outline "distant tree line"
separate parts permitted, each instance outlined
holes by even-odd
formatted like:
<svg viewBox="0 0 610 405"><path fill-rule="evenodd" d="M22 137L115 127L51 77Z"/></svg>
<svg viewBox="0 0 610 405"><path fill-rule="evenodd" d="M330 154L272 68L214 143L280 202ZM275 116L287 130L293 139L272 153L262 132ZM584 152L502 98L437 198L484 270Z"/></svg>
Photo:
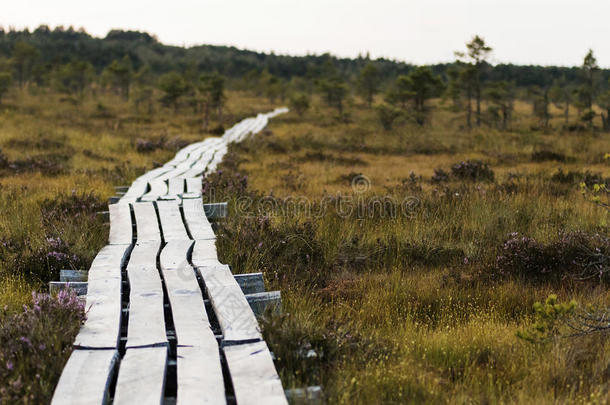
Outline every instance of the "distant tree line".
<svg viewBox="0 0 610 405"><path fill-rule="evenodd" d="M41 26L33 31L0 30L0 99L12 87L51 87L78 100L88 91L112 91L126 100L132 100L138 112L152 112L155 99L171 109L188 108L204 117L204 127L208 126L211 113L222 119L225 89L246 90L274 101L288 102L297 113L302 114L309 108L311 96L316 93L341 116L353 95L359 95L368 108L375 108L383 128L390 129L397 117L406 116L423 126L430 120L429 99L441 97L453 110L464 112L466 127L486 125L504 129L510 127L516 98L528 101L540 127L549 127L551 105L562 109L566 126L580 124L593 127L595 118L599 117L603 129L610 130L610 95L608 83L610 71L599 68L591 50L580 67L519 66L510 64L491 65L488 60L492 48L478 35L467 43L464 51L456 52L456 62L426 66L417 66L381 58L373 60L366 55L351 59L334 57L328 54L297 57L253 52L229 47L204 45L187 48L163 45L155 37L143 32L113 30L104 38L94 38L84 31L71 28ZM570 122L570 111L577 111L578 123Z"/></svg>

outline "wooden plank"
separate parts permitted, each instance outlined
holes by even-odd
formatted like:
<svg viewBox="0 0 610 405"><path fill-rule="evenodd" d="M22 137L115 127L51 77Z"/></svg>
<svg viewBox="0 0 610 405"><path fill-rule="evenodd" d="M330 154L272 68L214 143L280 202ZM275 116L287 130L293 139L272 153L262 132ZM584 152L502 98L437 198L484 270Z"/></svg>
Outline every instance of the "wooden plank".
<svg viewBox="0 0 610 405"><path fill-rule="evenodd" d="M191 167L193 163L187 160L181 163L177 166L171 171L159 177L159 179L168 180L172 178L183 177L182 175L188 171Z"/></svg>
<svg viewBox="0 0 610 405"><path fill-rule="evenodd" d="M131 186L125 194L120 200L120 203L129 203L137 201L140 197L146 193L148 189L148 182L143 180L141 181L136 180Z"/></svg>
<svg viewBox="0 0 610 405"><path fill-rule="evenodd" d="M178 380L178 403L190 404L194 402L213 403L224 403L224 385L217 342L206 314L202 293L192 266L186 261L193 241L171 241L162 249L160 260L161 268L168 294L175 328L178 348L177 370Z"/></svg>
<svg viewBox="0 0 610 405"><path fill-rule="evenodd" d="M184 199L188 199L199 198L201 197L201 193L184 193L179 197L184 200Z"/></svg>
<svg viewBox="0 0 610 405"><path fill-rule="evenodd" d="M226 404L225 390L218 345L214 342L216 345L215 349L210 343L210 347L190 346L177 346L177 375L178 379L177 394L177 404L186 404L186 405L199 403L208 404Z"/></svg>
<svg viewBox="0 0 610 405"><path fill-rule="evenodd" d="M279 313L281 310L281 295L280 291L272 291L268 292L263 292L248 294L247 293L246 298L252 310L256 316L260 316L265 315L267 311L271 311L273 313Z"/></svg>
<svg viewBox="0 0 610 405"><path fill-rule="evenodd" d="M208 239L206 240L196 240L193 246L191 261L195 267L212 266L221 265L218 259L217 254L215 243L215 239Z"/></svg>
<svg viewBox="0 0 610 405"><path fill-rule="evenodd" d="M179 345L196 345L204 339L211 339L215 341L204 307L202 292L200 288L194 271L187 258L193 241L169 241L161 252L160 260L161 268L167 290L173 317L177 340Z"/></svg>
<svg viewBox="0 0 610 405"><path fill-rule="evenodd" d="M155 207L152 202L132 203L136 221L136 231L138 243L148 241L161 241L161 235Z"/></svg>
<svg viewBox="0 0 610 405"><path fill-rule="evenodd" d="M170 178L168 181L168 195L172 195L176 196L181 194L184 192L185 186L185 182L183 178L175 177L174 178Z"/></svg>
<svg viewBox="0 0 610 405"><path fill-rule="evenodd" d="M117 350L74 350L63 369L62 374L56 387L51 402L52 405L96 405L106 404L108 397L108 391L111 380L113 370L118 358L118 354Z"/></svg>
<svg viewBox="0 0 610 405"><path fill-rule="evenodd" d="M157 178L170 171L175 167L172 166L171 166L166 165L159 167L145 173L136 179L136 181L143 181L150 182L152 179Z"/></svg>
<svg viewBox="0 0 610 405"><path fill-rule="evenodd" d="M201 198L195 199L185 199L182 203L185 221L191 236L194 240L207 239L216 239L211 225L206 216Z"/></svg>
<svg viewBox="0 0 610 405"><path fill-rule="evenodd" d="M169 162L165 165L170 165L174 166L177 165L187 159L190 153L194 150L203 145L204 145L204 141L200 141L202 142L198 142L190 144L178 151L174 158Z"/></svg>
<svg viewBox="0 0 610 405"><path fill-rule="evenodd" d="M216 169L217 165L221 162L223 158L226 154L228 150L227 144L223 144L215 153L213 158L208 165L206 170L205 173L208 174L212 173L217 170Z"/></svg>
<svg viewBox="0 0 610 405"><path fill-rule="evenodd" d="M111 204L109 207L110 227L109 238L109 244L131 244L133 237L133 230L130 205L126 204Z"/></svg>
<svg viewBox="0 0 610 405"><path fill-rule="evenodd" d="M167 346L160 347L132 348L127 350L120 364L116 388L113 403L115 405L131 405L135 404L142 405L160 405L163 401L163 396L164 392L168 351Z"/></svg>
<svg viewBox="0 0 610 405"><path fill-rule="evenodd" d="M271 405L288 405L281 382L274 365L268 348L265 341L251 343L224 347L224 351L232 381L237 404L242 405L256 405L260 404Z"/></svg>
<svg viewBox="0 0 610 405"><path fill-rule="evenodd" d="M130 348L154 345L167 345L167 339L165 327L163 292L161 280L157 267L157 256L161 246L159 241L138 243L133 248L127 268L127 274L130 286L130 307L126 348Z"/></svg>
<svg viewBox="0 0 610 405"><path fill-rule="evenodd" d="M255 316L245 296L230 271L227 265L215 266L198 267L197 270L200 274L204 282L208 297L216 315L223 334L223 344L232 344L238 342L261 340L262 336Z"/></svg>
<svg viewBox="0 0 610 405"><path fill-rule="evenodd" d="M167 194L168 188L166 180L162 178L156 178L149 181L150 190L139 199L142 201L153 201L157 200L161 196Z"/></svg>
<svg viewBox="0 0 610 405"><path fill-rule="evenodd" d="M62 269L60 272L60 282L80 282L87 281L88 274L88 270L81 270Z"/></svg>
<svg viewBox="0 0 610 405"><path fill-rule="evenodd" d="M186 178L186 192L189 193L199 193L200 195L202 188L202 177L188 177L190 178Z"/></svg>
<svg viewBox="0 0 610 405"><path fill-rule="evenodd" d="M257 272L258 273L235 274L234 277L241 289L244 294L248 294L259 293L265 292L265 286L263 277L263 273Z"/></svg>
<svg viewBox="0 0 610 405"><path fill-rule="evenodd" d="M77 281L66 282L60 281L50 281L49 284L49 291L51 294L55 294L62 290L69 289L73 290L77 295L87 295L87 282Z"/></svg>
<svg viewBox="0 0 610 405"><path fill-rule="evenodd" d="M215 150L216 146L212 146L214 147L209 148L206 152L202 154L198 160L194 162L190 169L182 174L182 177L186 178L190 178L200 176L206 169L208 165L212 159L216 149Z"/></svg>
<svg viewBox="0 0 610 405"><path fill-rule="evenodd" d="M75 340L74 347L89 348L118 348L121 314L121 293L122 289L121 270L131 247L130 245L106 245L94 259L88 274L88 288L86 302L87 319L81 328Z"/></svg>
<svg viewBox="0 0 610 405"><path fill-rule="evenodd" d="M183 174L183 177L187 178L194 177L200 177L206 170L209 164L205 163L197 163L191 167L188 171Z"/></svg>
<svg viewBox="0 0 610 405"><path fill-rule="evenodd" d="M190 239L186 230L182 217L178 203L175 201L157 201L157 205L164 241L188 240Z"/></svg>

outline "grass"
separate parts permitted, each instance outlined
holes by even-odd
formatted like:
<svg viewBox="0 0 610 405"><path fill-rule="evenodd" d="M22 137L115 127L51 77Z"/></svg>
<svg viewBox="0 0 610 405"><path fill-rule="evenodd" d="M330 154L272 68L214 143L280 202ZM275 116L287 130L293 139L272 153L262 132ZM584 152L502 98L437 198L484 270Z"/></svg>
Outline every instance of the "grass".
<svg viewBox="0 0 610 405"><path fill-rule="evenodd" d="M572 264L577 256L560 259L562 252L586 251L587 238L602 238L593 244L608 257L608 211L582 197L578 184L586 170L596 174L599 182L610 177L610 161L603 159L610 142L609 134L532 130L523 103L517 105L518 116L512 131L502 132L487 128L467 131L457 125L461 117L439 105L434 113L434 123L423 128L404 121L391 132L383 132L372 111L353 104L350 123L340 122L319 102L302 119L293 113L275 118L266 133L234 147L223 168L225 176L248 177L248 187L234 187L220 199L236 198L232 215L219 229L219 252L239 272L263 271L270 288L282 289L284 315L265 320L264 334L277 358L284 386L322 385L329 403L605 403L610 399L608 390L610 341L607 334L570 338L555 337L536 345L517 338L516 333L533 325L533 304L554 293L564 300L606 309L610 304L607 276L583 282L573 279L587 263ZM440 183L431 180L438 167L450 174L453 165L466 160L482 160L494 171L494 180L473 181L452 175ZM537 247L512 252L532 265L531 273L522 273L497 258L514 232L534 239ZM371 202L384 198L393 201L417 201L407 215L396 215ZM366 176L368 187L355 189L351 181L358 175ZM560 168L575 175L567 180L555 175ZM338 212L338 200L354 208ZM265 203L245 205L245 197ZM245 251L240 246L255 247Z"/></svg>
<svg viewBox="0 0 610 405"><path fill-rule="evenodd" d="M219 254L238 272L264 272L268 288L282 289L284 314L263 318L264 335L275 354L284 387L322 385L328 403L607 403L610 355L607 333L576 338L553 337L536 345L515 337L517 332L534 324L533 304L555 292L563 302L574 299L582 306L610 307L608 279L580 282L572 277L592 262L575 235L583 235L585 245L608 255L608 212L580 195L579 181L610 178L609 134L535 130L525 103L517 103L512 131L502 132L487 128L464 130L462 116L436 101L431 123L423 128L401 118L390 132L383 131L374 113L352 100L347 123L316 99L303 118L291 113L277 117L261 135L232 148L220 171L203 186L217 200L231 200L231 216L217 228ZM0 107L0 148L5 158L0 170L0 300L3 319L23 319L23 305L33 308L31 290L43 290L61 267L85 268L105 242L107 227L94 212L102 209L114 186L129 184L137 175L171 158L179 146L211 135L201 129L202 119L186 108L177 112L157 107L153 115L139 115L131 105L108 93L90 94L78 105L58 95L35 90L11 93ZM55 367L42 370L45 381L37 383L36 372L26 371L16 387L17 371L2 374L1 386L15 388L1 398L24 398L31 403L44 402L52 392L76 329L48 332L56 350L43 355L56 358ZM230 92L226 124L276 106L245 93ZM536 242L509 252L531 261L526 273L498 260L514 231ZM453 165L468 160L481 160L495 173L493 179L468 180L451 174ZM53 311L32 321L32 333L62 317ZM565 248L581 256L578 263L568 263L555 252ZM383 205L383 201L408 202L406 216ZM35 356L23 356L11 370L30 370ZM439 167L449 175L441 183L431 180ZM64 323L78 326L79 317L69 318ZM354 189L353 177L363 180ZM561 117L551 123L559 129Z"/></svg>

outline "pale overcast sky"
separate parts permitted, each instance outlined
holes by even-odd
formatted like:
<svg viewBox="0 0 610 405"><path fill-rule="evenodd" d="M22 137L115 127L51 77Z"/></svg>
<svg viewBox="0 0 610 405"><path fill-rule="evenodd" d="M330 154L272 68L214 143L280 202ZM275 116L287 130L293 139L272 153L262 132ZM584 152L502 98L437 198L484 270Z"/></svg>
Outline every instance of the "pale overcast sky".
<svg viewBox="0 0 610 405"><path fill-rule="evenodd" d="M475 34L483 36L494 49L492 62L510 62L522 64L538 64L579 65L588 48L594 48L601 66L610 67L610 23L610 0L304 0L98 0L2 0L0 22L3 27L33 28L41 24L83 27L94 36L105 36L108 30L115 28L142 30L156 35L162 42L177 45L218 44L269 52L296 54L331 52L336 55L351 57L369 51L372 57L386 57L419 64L453 61L453 50L463 49L463 44Z"/></svg>

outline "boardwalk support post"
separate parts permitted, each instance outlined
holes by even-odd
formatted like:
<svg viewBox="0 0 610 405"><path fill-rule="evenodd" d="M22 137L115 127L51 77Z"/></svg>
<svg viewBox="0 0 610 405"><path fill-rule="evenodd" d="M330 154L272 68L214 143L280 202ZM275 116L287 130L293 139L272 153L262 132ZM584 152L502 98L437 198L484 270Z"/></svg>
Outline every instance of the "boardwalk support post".
<svg viewBox="0 0 610 405"><path fill-rule="evenodd" d="M49 282L49 289L50 293L57 293L62 290L71 289L75 291L77 295L81 296L87 294L87 282L70 282L54 281Z"/></svg>
<svg viewBox="0 0 610 405"><path fill-rule="evenodd" d="M83 282L87 281L88 275L88 270L81 270L61 269L60 272L60 282Z"/></svg>
<svg viewBox="0 0 610 405"><path fill-rule="evenodd" d="M260 316L264 315L267 311L271 311L273 313L279 313L281 310L281 295L280 291L272 291L270 292L266 292L250 294L246 294L246 298L256 316Z"/></svg>
<svg viewBox="0 0 610 405"><path fill-rule="evenodd" d="M206 215L208 219L213 220L222 218L226 218L228 214L228 202L220 202L222 203L217 203L203 204L204 210Z"/></svg>
<svg viewBox="0 0 610 405"><path fill-rule="evenodd" d="M259 293L265 292L265 287L263 278L263 274L259 272L259 273L236 274L234 277L241 289L244 294L248 294Z"/></svg>

